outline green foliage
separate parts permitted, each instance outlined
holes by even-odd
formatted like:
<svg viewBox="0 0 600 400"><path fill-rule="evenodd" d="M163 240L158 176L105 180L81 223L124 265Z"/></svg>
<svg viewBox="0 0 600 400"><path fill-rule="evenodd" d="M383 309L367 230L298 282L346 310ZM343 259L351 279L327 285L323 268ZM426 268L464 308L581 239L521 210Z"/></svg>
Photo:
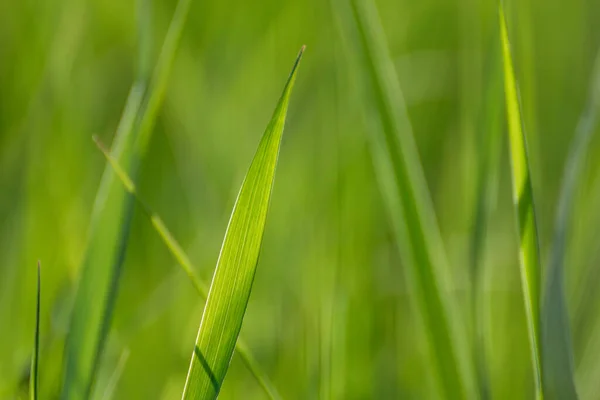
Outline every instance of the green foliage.
<svg viewBox="0 0 600 400"><path fill-rule="evenodd" d="M564 168L554 227L552 249L545 281L544 300L542 307L542 360L544 368L543 384L546 399L574 399L578 398L574 378L574 361L570 323L565 292L564 275L568 233L573 216L574 198L580 182L584 164L598 119L598 109L600 105L600 53L596 57L591 79L590 90L585 108L579 120Z"/></svg>
<svg viewBox="0 0 600 400"><path fill-rule="evenodd" d="M63 392L63 399L81 399L89 396L97 367L109 329L128 237L132 215L133 198L123 190L111 167L106 166L94 205L87 248L79 279L66 347ZM113 147L113 155L135 178L149 141L160 105L163 99L167 80L190 4L190 0L180 0L176 9L152 78L146 91L147 81L142 67L139 72L140 76L132 88L119 125Z"/></svg>
<svg viewBox="0 0 600 400"><path fill-rule="evenodd" d="M488 310L485 306L484 295L485 290L483 282L485 260L484 256L490 218L496 204L499 181L500 157L502 146L502 83L502 67L498 29L494 29L487 55L484 74L484 95L477 127L478 131L477 148L482 150L478 153L478 166L476 186L476 195L473 226L470 247L470 264L472 284L473 344L474 362L477 369L479 392L481 399L487 399L490 395L490 386L486 356L484 324L483 320Z"/></svg>
<svg viewBox="0 0 600 400"><path fill-rule="evenodd" d="M499 11L504 74L506 106L508 125L508 134L510 146L510 155L513 201L519 232L520 245L519 250L519 256L521 272L521 281L529 335L531 355L534 370L536 398L543 399L542 380L542 366L540 358L540 344L541 340L540 323L540 286L541 276L539 256L539 242L537 229L533 194L525 134L521 117L518 88L515 76L508 36L506 20L503 8L501 4Z"/></svg>
<svg viewBox="0 0 600 400"><path fill-rule="evenodd" d="M434 355L436 372L446 398L469 398L473 396L472 376L469 371L469 358L465 347L464 334L458 330L457 320L460 316L454 309L452 300L445 291L443 277L447 273L440 236L402 93L375 6L371 0L352 0L351 13L347 10L342 11L342 22L349 30L348 36L355 35L349 53L359 54L357 80L362 84L362 106L366 113L365 117L378 181L386 203L403 264L407 270L410 283L429 344Z"/></svg>
<svg viewBox="0 0 600 400"><path fill-rule="evenodd" d="M190 259L159 216L139 197L135 185L131 179L109 152L95 136L94 140L112 167L122 183L127 192L134 196L136 201L143 211L162 240L185 273L196 290L203 300L207 300L208 292L207 286L196 273L196 269L192 264ZM280 398L276 390L266 375L261 369L257 362L241 338L238 338L236 345L236 350L248 368L252 373L269 398L273 399Z"/></svg>
<svg viewBox="0 0 600 400"><path fill-rule="evenodd" d="M38 375L39 371L39 362L40 330L40 324L41 280L40 263L38 260L37 269L37 285L36 308L36 312L34 344L31 366L30 385L30 400L38 400L38 389L39 379Z"/></svg>
<svg viewBox="0 0 600 400"><path fill-rule="evenodd" d="M296 60L277 106L261 140L252 162L243 182L229 222L202 317L183 394L183 399L209 399L217 397L229 365L239 333L252 287L260 250L279 152L290 96L296 77L297 68L304 50L303 46Z"/></svg>
<svg viewBox="0 0 600 400"><path fill-rule="evenodd" d="M180 399L200 321L225 230L243 178L281 90L291 51L306 42L311 54L303 62L290 107L257 270L241 327L218 399L413 399L466 398L530 400L541 387L545 399L595 398L600 391L600 317L596 306L600 300L600 148L598 140L597 64L599 2L503 1L514 83L506 82L510 99L506 106L498 3L477 1L315 0L296 1L48 0L0 2L0 327L0 399L56 399ZM520 193L535 193L536 236L525 199L517 224L511 197L513 183ZM110 145L109 166L88 138L93 135ZM44 262L39 304L34 265L39 258ZM531 342L536 344L541 375L532 366ZM515 159L504 156L507 145ZM205 370L195 368L202 382Z"/></svg>

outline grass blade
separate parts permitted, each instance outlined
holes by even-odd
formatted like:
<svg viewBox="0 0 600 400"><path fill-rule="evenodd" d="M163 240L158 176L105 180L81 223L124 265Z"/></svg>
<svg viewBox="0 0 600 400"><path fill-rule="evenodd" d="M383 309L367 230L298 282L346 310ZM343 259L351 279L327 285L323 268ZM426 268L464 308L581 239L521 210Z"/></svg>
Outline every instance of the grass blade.
<svg viewBox="0 0 600 400"><path fill-rule="evenodd" d="M40 263L38 260L37 269L37 284L36 307L36 321L35 328L34 347L31 365L30 384L30 400L38 400L39 365L39 349L40 327L40 314L41 292L41 272Z"/></svg>
<svg viewBox="0 0 600 400"><path fill-rule="evenodd" d="M479 117L478 142L478 166L477 176L476 203L470 247L470 256L472 287L473 348L475 365L477 370L479 394L482 400L490 398L490 385L486 362L484 322L483 318L487 313L486 304L483 298L484 290L482 283L482 278L484 271L484 255L489 218L496 201L499 179L499 171L502 140L502 86L503 80L500 59L500 47L496 28L493 34L486 64L485 79L485 92Z"/></svg>
<svg viewBox="0 0 600 400"><path fill-rule="evenodd" d="M533 196L525 134L521 116L518 89L513 66L504 10L500 3L499 10L505 89L505 95L512 176L512 184L513 200L517 218L520 243L519 256L522 286L534 373L536 398L543 399L542 376L542 366L540 360L540 276L539 245Z"/></svg>
<svg viewBox="0 0 600 400"><path fill-rule="evenodd" d="M130 351L127 347L122 352L115 367L114 366L114 371L110 378L101 400L109 400L113 397L115 389L122 374L125 368L125 366L129 357Z"/></svg>
<svg viewBox="0 0 600 400"><path fill-rule="evenodd" d="M131 196L125 192L115 177L111 167L106 166L93 208L88 242L78 286L68 339L66 345L63 399L79 399L89 397L96 370L108 331L127 239L132 214L133 202ZM120 163L135 178L150 138L159 108L164 96L168 75L175 56L175 51L181 35L191 0L180 0L177 5L148 89L146 87L144 60L141 61L138 80L133 86L117 131L113 153ZM142 38L140 48L145 46L146 38Z"/></svg>
<svg viewBox="0 0 600 400"><path fill-rule="evenodd" d="M125 188L134 198L144 213L149 219L152 225L163 241L177 262L187 275L195 289L202 298L206 301L208 292L207 286L196 273L196 269L183 249L166 226L159 215L152 210L138 194L135 184L110 153L98 139L94 136L94 141L114 170ZM244 363L254 376L267 395L271 399L281 398L268 378L265 373L261 371L259 365L242 339L240 337L236 344L236 350Z"/></svg>
<svg viewBox="0 0 600 400"><path fill-rule="evenodd" d="M357 65L357 77L362 86L362 95L373 160L380 188L390 216L401 258L407 270L410 283L431 351L435 358L435 374L445 398L472 398L474 394L470 359L464 338L452 317L457 315L451 300L442 286L445 282L441 278L446 272L441 239L407 112L403 96L376 8L372 1L350 0L350 8L345 0L337 3L345 38L353 45L349 54L358 56Z"/></svg>
<svg viewBox="0 0 600 400"><path fill-rule="evenodd" d="M102 349L107 328L104 321L109 317L111 306L111 298L115 296L116 284L128 231L128 222L131 217L131 204L122 188L116 185L112 171L107 168L104 172L93 209L89 237L89 241L80 277L66 345L64 382L63 383L63 399L74 399L87 398L90 392L95 369ZM129 141L133 126L133 121L141 100L142 87L137 85L132 89L117 135L115 149L116 155L123 154L119 150Z"/></svg>
<svg viewBox="0 0 600 400"><path fill-rule="evenodd" d="M563 273L568 232L572 214L574 197L585 158L598 118L598 109L600 105L600 52L596 58L589 97L584 112L579 120L563 173L563 177L557 209L551 257L549 263L544 294L544 301L542 307L542 358L544 371L543 382L544 392L547 399L577 399L577 393L574 380L573 353L568 313L565 294Z"/></svg>
<svg viewBox="0 0 600 400"><path fill-rule="evenodd" d="M198 333L183 394L183 399L213 399L217 396L229 365L242 323L256 270L282 135L290 96L296 76L297 68L303 52L304 46L298 56L270 122L262 138L242 185L229 222L211 285Z"/></svg>

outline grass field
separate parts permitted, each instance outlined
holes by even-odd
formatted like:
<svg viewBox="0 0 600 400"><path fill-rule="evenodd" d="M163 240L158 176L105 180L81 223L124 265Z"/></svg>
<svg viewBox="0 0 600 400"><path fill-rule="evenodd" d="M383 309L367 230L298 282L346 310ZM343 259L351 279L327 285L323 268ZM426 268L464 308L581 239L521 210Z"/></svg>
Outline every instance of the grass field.
<svg viewBox="0 0 600 400"><path fill-rule="evenodd" d="M212 399L368 399L600 399L600 140L600 1L352 0L257 1L144 0L25 0L0 2L0 399Z"/></svg>

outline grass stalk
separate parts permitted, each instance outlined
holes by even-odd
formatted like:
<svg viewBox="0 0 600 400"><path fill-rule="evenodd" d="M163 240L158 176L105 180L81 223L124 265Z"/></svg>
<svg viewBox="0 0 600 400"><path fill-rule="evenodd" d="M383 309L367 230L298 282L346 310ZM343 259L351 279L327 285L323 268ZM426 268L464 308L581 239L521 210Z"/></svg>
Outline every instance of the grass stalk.
<svg viewBox="0 0 600 400"><path fill-rule="evenodd" d="M539 252L539 243L534 202L527 149L526 137L521 114L521 107L511 53L505 14L501 2L499 8L499 15L503 61L505 95L509 142L513 200L517 220L519 239L519 257L521 276L521 280L530 345L531 357L533 368L536 399L540 400L544 398L542 383L542 367L540 355L541 334L540 329L540 286L541 276Z"/></svg>

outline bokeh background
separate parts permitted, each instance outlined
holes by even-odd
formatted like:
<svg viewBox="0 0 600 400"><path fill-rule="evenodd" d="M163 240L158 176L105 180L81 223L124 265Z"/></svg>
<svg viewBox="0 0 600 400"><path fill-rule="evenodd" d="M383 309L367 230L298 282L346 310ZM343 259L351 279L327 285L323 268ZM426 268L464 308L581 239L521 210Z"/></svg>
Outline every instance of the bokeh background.
<svg viewBox="0 0 600 400"><path fill-rule="evenodd" d="M241 334L284 399L435 398L429 354L412 305L410 293L373 168L361 112L363 105L348 65L352 49L339 26L335 5L323 0L193 1L139 180L140 195L163 218L208 283L211 278L234 199L300 46L307 45L290 107L259 266ZM63 349L74 290L84 254L91 210L106 161L91 139L94 134L110 146L139 62L137 0L0 1L0 399L25 398L33 342L36 260L42 261L41 362L41 399L59 397ZM477 196L477 174L482 154L480 120L485 98L487 57L497 28L497 2L470 0L376 0L406 102L449 262L448 281L452 296L467 309L472 283L469 265ZM590 91L594 61L600 42L600 1L521 0L507 2L509 25L528 138L543 265L547 262L565 158ZM124 367L112 397L116 399L179 399L204 305L142 212L135 210L108 343L97 380L100 390L119 363ZM533 380L519 274L516 225L511 201L509 165L502 117L502 151L498 168L498 183L481 262L486 333L485 350L493 398L531 399ZM586 155L567 244L566 295L571 320L578 391L583 399L600 399L600 294L600 138L594 136ZM265 394L235 355L220 398L261 399ZM155 61L175 6L175 0L152 0L150 59Z"/></svg>

